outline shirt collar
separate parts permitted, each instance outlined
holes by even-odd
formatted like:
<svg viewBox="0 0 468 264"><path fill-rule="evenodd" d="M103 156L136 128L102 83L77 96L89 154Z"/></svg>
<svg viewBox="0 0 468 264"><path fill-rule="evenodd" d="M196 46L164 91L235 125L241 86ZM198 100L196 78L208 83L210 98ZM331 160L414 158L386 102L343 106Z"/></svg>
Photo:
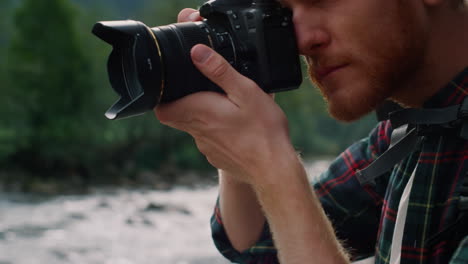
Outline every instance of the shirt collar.
<svg viewBox="0 0 468 264"><path fill-rule="evenodd" d="M445 107L462 103L463 99L468 95L468 67L467 67L461 72L444 87L440 90L433 96L424 104L424 108L438 108Z"/></svg>

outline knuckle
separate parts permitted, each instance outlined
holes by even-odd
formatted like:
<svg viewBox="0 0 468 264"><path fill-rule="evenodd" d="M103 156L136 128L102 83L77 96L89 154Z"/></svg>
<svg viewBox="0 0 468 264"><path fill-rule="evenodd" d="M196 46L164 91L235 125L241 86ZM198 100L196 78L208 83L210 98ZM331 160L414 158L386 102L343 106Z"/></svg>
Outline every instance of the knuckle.
<svg viewBox="0 0 468 264"><path fill-rule="evenodd" d="M213 77L217 78L221 78L225 76L228 73L229 69L230 66L226 63L224 63L221 61L217 61L213 67L211 71L213 76Z"/></svg>
<svg viewBox="0 0 468 264"><path fill-rule="evenodd" d="M258 91L261 90L262 90L257 84L257 83L252 80L248 78L245 78L245 86L249 88L249 91L253 93Z"/></svg>
<svg viewBox="0 0 468 264"><path fill-rule="evenodd" d="M251 79L245 78L242 83L242 89L239 90L243 91L240 94L244 104L248 105L252 103L255 108L257 104L256 101L258 100L259 96L261 96L259 92L262 91L260 87L253 81Z"/></svg>

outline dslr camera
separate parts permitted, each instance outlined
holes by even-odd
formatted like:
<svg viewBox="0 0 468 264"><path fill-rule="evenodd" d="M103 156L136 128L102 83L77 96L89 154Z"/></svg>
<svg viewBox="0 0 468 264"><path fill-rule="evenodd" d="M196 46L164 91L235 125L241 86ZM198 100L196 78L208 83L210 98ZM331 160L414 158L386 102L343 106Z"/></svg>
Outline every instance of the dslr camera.
<svg viewBox="0 0 468 264"><path fill-rule="evenodd" d="M130 20L120 21L106 21L95 23L92 32L99 38L113 46L107 65L110 83L121 98L104 114L110 119L118 119L142 114L153 109L157 104L171 102L189 94L201 91L224 91L200 73L193 64L190 55L191 48L200 43L207 45L223 56L237 71L256 82L266 93L273 93L298 88L302 81L302 76L291 10L283 7L275 0L213 0L205 3L199 9L203 21L180 23L151 28L140 22Z"/></svg>

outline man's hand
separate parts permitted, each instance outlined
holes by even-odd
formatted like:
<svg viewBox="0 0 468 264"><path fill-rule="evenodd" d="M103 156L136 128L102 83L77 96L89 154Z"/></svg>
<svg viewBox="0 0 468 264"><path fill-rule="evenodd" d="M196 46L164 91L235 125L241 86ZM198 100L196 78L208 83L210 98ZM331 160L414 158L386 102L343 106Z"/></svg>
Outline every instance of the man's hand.
<svg viewBox="0 0 468 264"><path fill-rule="evenodd" d="M188 133L194 138L199 149L214 167L240 175L245 178L239 180L250 183L261 179L253 179L259 171L266 172L276 160L280 159L284 152L294 152L289 139L286 117L271 97L258 87L256 83L237 72L222 56L206 46L200 44L195 46L191 51L191 56L194 64L204 75L223 89L226 94L211 92L200 92L187 96L169 104L159 105L155 111L158 118L162 123ZM179 21L200 20L199 14L192 9L183 9L179 15Z"/></svg>
<svg viewBox="0 0 468 264"><path fill-rule="evenodd" d="M220 197L221 212L225 228L232 244L237 250L243 250L255 243L265 220L260 205L267 218L274 236L275 245L278 249L280 262L286 264L306 263L313 260L317 263L347 263L346 257L337 241L332 228L309 184L305 170L295 153L289 138L286 117L275 101L251 80L236 72L224 58L204 45L196 45L191 51L191 56L195 65L204 75L223 89L226 94L210 92L199 92L182 98L172 103L158 106L155 111L158 118L162 123L187 132L193 136L199 149L212 165L222 170ZM192 21L201 19L194 10L184 9L179 15L179 21Z"/></svg>

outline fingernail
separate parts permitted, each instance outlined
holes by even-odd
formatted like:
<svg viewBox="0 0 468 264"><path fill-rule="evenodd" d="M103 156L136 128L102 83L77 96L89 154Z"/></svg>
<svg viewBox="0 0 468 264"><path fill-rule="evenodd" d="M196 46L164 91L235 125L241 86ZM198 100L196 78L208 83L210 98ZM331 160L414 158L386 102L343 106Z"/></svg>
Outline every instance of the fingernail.
<svg viewBox="0 0 468 264"><path fill-rule="evenodd" d="M197 20L199 16L199 12L194 12L192 13L188 16L188 19L191 21L193 21Z"/></svg>
<svg viewBox="0 0 468 264"><path fill-rule="evenodd" d="M210 57L213 52L211 49L204 45L196 45L196 46L192 48L192 56L194 60L195 61L199 63L203 63Z"/></svg>

